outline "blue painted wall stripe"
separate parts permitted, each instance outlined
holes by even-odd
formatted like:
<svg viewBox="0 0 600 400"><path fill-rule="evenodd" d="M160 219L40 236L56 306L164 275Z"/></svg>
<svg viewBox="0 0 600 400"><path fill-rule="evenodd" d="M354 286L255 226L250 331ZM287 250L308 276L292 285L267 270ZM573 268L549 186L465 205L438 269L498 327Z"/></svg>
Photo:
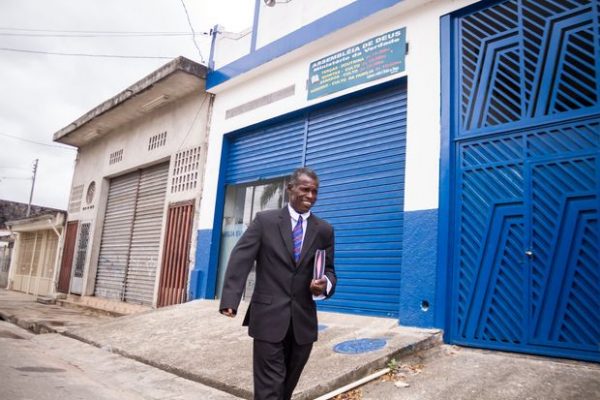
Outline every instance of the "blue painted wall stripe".
<svg viewBox="0 0 600 400"><path fill-rule="evenodd" d="M251 70L325 36L329 34L363 19L377 12L395 5L403 0L358 0L305 26L257 50L253 51L247 55L208 74L205 88L210 89L235 77ZM253 50L256 45L256 26L258 11L255 11L255 25L253 31Z"/></svg>
<svg viewBox="0 0 600 400"><path fill-rule="evenodd" d="M191 271L189 289L189 299L206 298L206 284L209 268L211 245L212 247L212 229L197 230L196 248L194 269Z"/></svg>

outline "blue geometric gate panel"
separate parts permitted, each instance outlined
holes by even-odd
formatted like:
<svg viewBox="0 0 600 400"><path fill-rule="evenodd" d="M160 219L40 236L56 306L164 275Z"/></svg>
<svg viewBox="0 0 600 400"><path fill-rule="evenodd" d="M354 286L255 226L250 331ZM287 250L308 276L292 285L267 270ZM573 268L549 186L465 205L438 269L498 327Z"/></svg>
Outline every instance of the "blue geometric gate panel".
<svg viewBox="0 0 600 400"><path fill-rule="evenodd" d="M454 75L452 79L454 124L451 129L455 158L452 165L454 183L451 240L451 307L447 338L454 343L482 347L600 361L600 174L600 3L596 0L550 0L546 1L510 0L469 7L452 16Z"/></svg>
<svg viewBox="0 0 600 400"><path fill-rule="evenodd" d="M598 27L598 0L511 0L456 18L456 33L461 52L456 59L461 78L457 85L460 93L460 134L467 133L489 127L534 119L538 121L564 113L599 108L598 65L600 58Z"/></svg>
<svg viewBox="0 0 600 400"><path fill-rule="evenodd" d="M454 294L456 298L456 332L459 338L492 343L522 343L524 338L527 277L523 265L523 250L525 246L523 165L520 161L523 153L523 137L513 136L499 140L495 139L483 141L467 142L461 146L461 157L462 171L460 187L459 229L457 235L459 246Z"/></svg>
<svg viewBox="0 0 600 400"><path fill-rule="evenodd" d="M591 156L538 163L531 165L532 188L530 210L532 219L531 228L531 306L530 311L531 337L532 343L587 350L597 353L600 334L600 256L598 214L598 158Z"/></svg>

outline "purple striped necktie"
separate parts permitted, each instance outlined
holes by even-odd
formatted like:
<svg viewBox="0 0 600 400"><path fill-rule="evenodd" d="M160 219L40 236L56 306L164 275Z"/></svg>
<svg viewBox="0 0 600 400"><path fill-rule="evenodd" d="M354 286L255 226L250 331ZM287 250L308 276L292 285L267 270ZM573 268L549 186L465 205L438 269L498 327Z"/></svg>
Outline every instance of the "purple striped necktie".
<svg viewBox="0 0 600 400"><path fill-rule="evenodd" d="M294 259L296 263L299 261L301 252L302 245L303 227L302 228L303 219L301 215L300 215L297 223L294 228L292 233L293 243L293 247Z"/></svg>

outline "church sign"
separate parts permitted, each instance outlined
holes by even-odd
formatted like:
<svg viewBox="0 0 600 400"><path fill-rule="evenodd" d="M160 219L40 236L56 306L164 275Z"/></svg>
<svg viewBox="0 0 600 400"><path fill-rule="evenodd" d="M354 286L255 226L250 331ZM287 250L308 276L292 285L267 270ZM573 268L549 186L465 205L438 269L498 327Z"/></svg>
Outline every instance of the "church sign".
<svg viewBox="0 0 600 400"><path fill-rule="evenodd" d="M406 37L406 28L401 28L378 36L325 57L311 63L309 69L308 92L308 100L313 99L364 83L405 71Z"/></svg>

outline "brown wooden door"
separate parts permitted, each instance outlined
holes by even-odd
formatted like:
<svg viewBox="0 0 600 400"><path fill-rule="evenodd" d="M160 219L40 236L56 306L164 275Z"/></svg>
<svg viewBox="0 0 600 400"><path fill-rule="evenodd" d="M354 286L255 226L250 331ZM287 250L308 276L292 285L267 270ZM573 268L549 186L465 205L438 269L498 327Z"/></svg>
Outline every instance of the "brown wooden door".
<svg viewBox="0 0 600 400"><path fill-rule="evenodd" d="M76 242L79 221L70 221L67 225L61 265L57 290L62 293L68 293L73 262L74 251Z"/></svg>
<svg viewBox="0 0 600 400"><path fill-rule="evenodd" d="M194 211L194 206L193 202L187 202L169 205L167 227L163 252L160 284L158 302L158 307L161 307L185 302L187 298L186 294L190 246Z"/></svg>

